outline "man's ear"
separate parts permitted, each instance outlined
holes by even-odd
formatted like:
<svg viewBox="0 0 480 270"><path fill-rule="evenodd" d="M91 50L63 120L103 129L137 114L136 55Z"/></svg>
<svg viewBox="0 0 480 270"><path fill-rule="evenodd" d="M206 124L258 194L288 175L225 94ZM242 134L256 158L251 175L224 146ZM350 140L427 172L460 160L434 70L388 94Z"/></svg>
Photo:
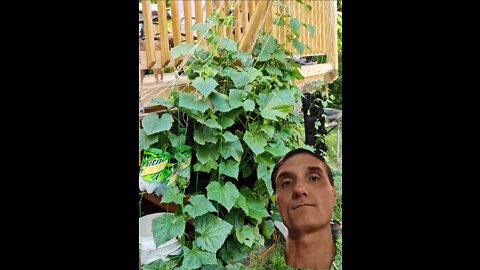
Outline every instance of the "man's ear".
<svg viewBox="0 0 480 270"><path fill-rule="evenodd" d="M334 205L336 203L337 197L336 192L334 187L332 185L333 195Z"/></svg>

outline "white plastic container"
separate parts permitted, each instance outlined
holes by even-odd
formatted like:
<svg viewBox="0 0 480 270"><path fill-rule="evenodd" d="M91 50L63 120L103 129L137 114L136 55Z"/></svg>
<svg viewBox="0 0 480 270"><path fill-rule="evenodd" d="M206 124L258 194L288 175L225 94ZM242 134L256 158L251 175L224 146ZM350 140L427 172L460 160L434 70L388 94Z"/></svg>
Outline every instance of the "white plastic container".
<svg viewBox="0 0 480 270"><path fill-rule="evenodd" d="M152 226L152 220L166 213L153 213L155 214L146 215L140 218L139 219L139 244L141 260L142 265L150 263L160 258L165 261L168 261L167 256L170 255L181 255L181 244L176 238L172 238L162 245L156 248L155 243L153 239Z"/></svg>

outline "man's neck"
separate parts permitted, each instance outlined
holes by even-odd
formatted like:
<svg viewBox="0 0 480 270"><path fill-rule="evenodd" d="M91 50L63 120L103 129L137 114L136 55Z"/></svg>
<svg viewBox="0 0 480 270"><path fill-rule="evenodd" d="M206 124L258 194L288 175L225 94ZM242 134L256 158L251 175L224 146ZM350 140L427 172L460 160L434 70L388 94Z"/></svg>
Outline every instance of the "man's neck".
<svg viewBox="0 0 480 270"><path fill-rule="evenodd" d="M330 269L335 253L335 248L330 227L331 226L325 226L325 227L313 233L300 235L292 235L289 233L286 244L285 255L285 260L288 265L295 268Z"/></svg>

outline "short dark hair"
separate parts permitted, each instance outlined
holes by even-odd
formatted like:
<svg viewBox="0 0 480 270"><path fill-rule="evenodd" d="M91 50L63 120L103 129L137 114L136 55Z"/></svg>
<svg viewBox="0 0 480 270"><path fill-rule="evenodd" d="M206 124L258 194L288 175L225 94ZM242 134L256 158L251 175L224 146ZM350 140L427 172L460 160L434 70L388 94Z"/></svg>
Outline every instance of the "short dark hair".
<svg viewBox="0 0 480 270"><path fill-rule="evenodd" d="M287 160L291 157L296 155L299 154L304 153L312 155L318 159L325 165L331 186L334 186L334 181L331 169L322 156L304 148L299 148L292 150L282 157L276 164L272 171L271 177L272 187L274 191L276 191L276 187L275 182L279 167Z"/></svg>

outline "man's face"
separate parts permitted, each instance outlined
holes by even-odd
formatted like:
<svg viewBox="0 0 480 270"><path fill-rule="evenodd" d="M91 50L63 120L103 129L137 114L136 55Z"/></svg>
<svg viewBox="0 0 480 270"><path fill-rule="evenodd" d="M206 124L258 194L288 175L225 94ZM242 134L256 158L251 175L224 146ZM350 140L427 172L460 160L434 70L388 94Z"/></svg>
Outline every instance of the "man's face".
<svg viewBox="0 0 480 270"><path fill-rule="evenodd" d="M280 166L275 180L276 192L275 197L278 208L285 226L289 229L289 234L304 233L313 232L324 226L329 226L336 198L334 187L330 185L328 175L326 169L325 164L314 156L306 153L300 153L289 158Z"/></svg>

